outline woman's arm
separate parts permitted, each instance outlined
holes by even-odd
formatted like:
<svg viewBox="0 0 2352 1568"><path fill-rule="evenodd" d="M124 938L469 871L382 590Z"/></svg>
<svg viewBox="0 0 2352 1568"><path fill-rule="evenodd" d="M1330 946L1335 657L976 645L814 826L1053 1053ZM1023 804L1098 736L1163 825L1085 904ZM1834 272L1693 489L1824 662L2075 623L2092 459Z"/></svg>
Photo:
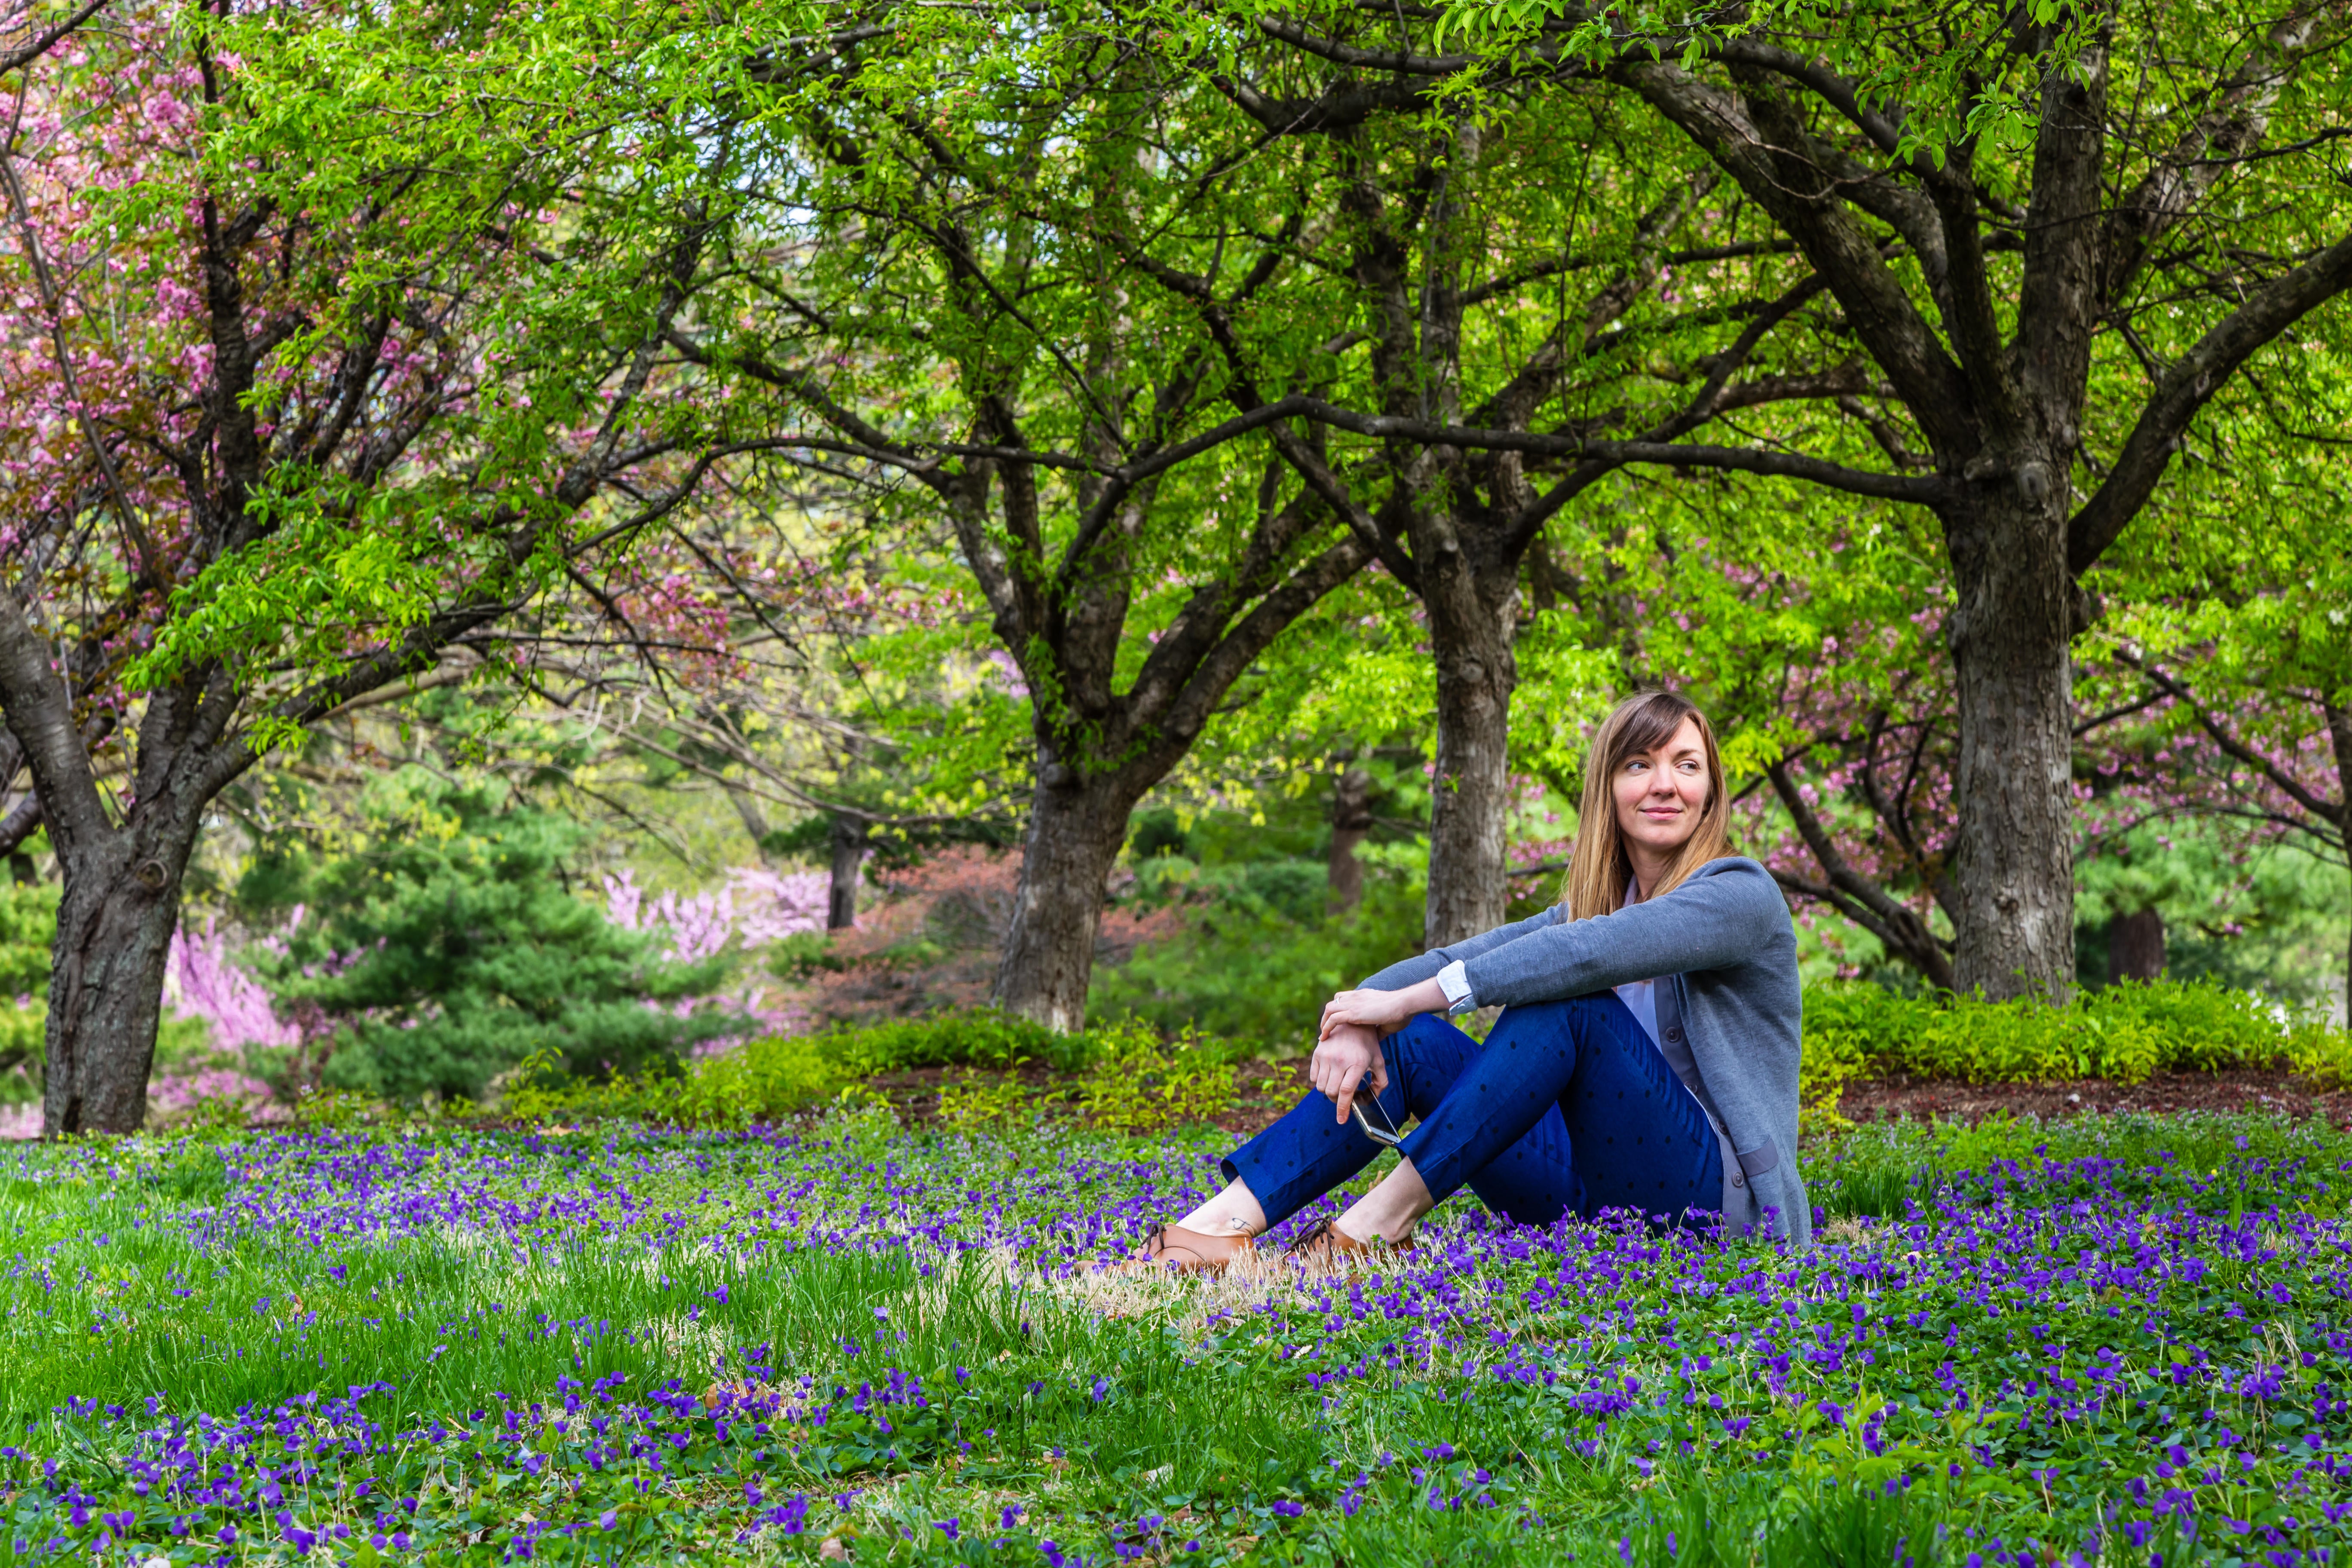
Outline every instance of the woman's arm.
<svg viewBox="0 0 2352 1568"><path fill-rule="evenodd" d="M1327 1042L1344 1026L1358 1025L1385 1037L1421 1013L1447 1010L1450 1001L1435 977L1440 970L1475 955L1497 950L1559 919L1560 910L1556 907L1522 921L1497 927L1459 942L1429 951L1385 968L1363 981L1356 990L1339 993L1327 1006L1318 1033Z"/></svg>
<svg viewBox="0 0 2352 1568"><path fill-rule="evenodd" d="M1790 930L1789 909L1769 872L1750 859L1719 861L1660 898L1628 906L1608 916L1542 928L1465 960L1465 976L1478 1005L1511 1005L1578 995L1641 979L1728 967L1748 960Z"/></svg>
<svg viewBox="0 0 2352 1568"><path fill-rule="evenodd" d="M1503 942L1483 944L1464 962L1470 1002L1480 1006L1561 999L1661 975L1726 967L1744 961L1789 931L1788 909L1769 873L1752 860L1724 861L1659 899L1631 905L1609 916L1572 922L1519 922L1520 933ZM1339 994L1325 1008L1321 1028L1326 1037L1348 1025L1390 1031L1421 1012L1445 1009L1449 999L1435 975L1443 962L1408 986L1387 990L1369 986Z"/></svg>
<svg viewBox="0 0 2352 1568"><path fill-rule="evenodd" d="M1507 923L1457 942L1427 951L1386 967L1360 982L1357 989L1370 991L1400 991L1431 979L1448 963L1492 951L1553 922L1560 912L1554 907L1518 921Z"/></svg>

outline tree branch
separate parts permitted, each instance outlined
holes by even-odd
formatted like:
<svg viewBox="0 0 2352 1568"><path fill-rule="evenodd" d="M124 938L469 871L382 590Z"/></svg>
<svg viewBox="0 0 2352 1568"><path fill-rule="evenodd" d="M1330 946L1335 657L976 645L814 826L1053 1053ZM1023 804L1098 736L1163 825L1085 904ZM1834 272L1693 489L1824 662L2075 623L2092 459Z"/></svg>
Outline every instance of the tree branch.
<svg viewBox="0 0 2352 1568"><path fill-rule="evenodd" d="M1871 240L1836 195L1837 184L1806 153L1802 117L1759 89L1738 98L1662 60L1627 60L1614 66L1611 72L1709 153L1798 245L1842 304L1855 332L1938 449L1973 451L1979 438L1972 421L1967 378L1941 345Z"/></svg>
<svg viewBox="0 0 2352 1568"><path fill-rule="evenodd" d="M2255 751L2220 722L2206 705L2198 700L2186 685L2168 675L2156 665L2125 653L2122 658L2179 702L2188 707L2200 726L2225 753L2259 772L2269 783L2308 813L2332 824L2341 818L2347 808L2345 804L2329 802ZM2352 782L2347 782L2347 797L2352 797Z"/></svg>
<svg viewBox="0 0 2352 1568"><path fill-rule="evenodd" d="M79 726L74 722L71 696L53 662L47 644L34 629L12 590L0 590L0 710L32 770L35 793L43 799L52 835L64 853L78 844L95 841L110 828L109 818Z"/></svg>
<svg viewBox="0 0 2352 1568"><path fill-rule="evenodd" d="M109 4L110 0L87 0L78 10L43 33L21 44L0 50L0 78L40 58L65 38L79 29Z"/></svg>
<svg viewBox="0 0 2352 1568"><path fill-rule="evenodd" d="M1588 459L1728 470L1801 479L1848 493L1929 505L1944 494L1944 481L1937 477L1888 475L1859 470L1801 454L1654 441L1598 441L1535 432L1476 428L1392 416L1367 416L1315 399L1304 399L1304 417L1361 436L1479 449L1516 451L1571 461Z"/></svg>
<svg viewBox="0 0 2352 1568"><path fill-rule="evenodd" d="M1828 887L1816 893L1809 887L1799 886L1811 896L1826 896L1832 889L1853 907L1842 910L1919 970L1936 987L1956 990L1956 976L1949 959L1924 920L1851 867L1790 777L1785 757L1765 770L1776 793L1813 857L1828 879Z"/></svg>
<svg viewBox="0 0 2352 1568"><path fill-rule="evenodd" d="M0 855L13 854L45 824L38 790L30 790L0 821Z"/></svg>
<svg viewBox="0 0 2352 1568"><path fill-rule="evenodd" d="M2352 233L2297 267L2253 291L2238 309L2210 331L2162 375L2103 483L2068 524L2068 567L2076 578L2088 572L2148 500L2194 417L2247 359L2311 311L2352 287Z"/></svg>

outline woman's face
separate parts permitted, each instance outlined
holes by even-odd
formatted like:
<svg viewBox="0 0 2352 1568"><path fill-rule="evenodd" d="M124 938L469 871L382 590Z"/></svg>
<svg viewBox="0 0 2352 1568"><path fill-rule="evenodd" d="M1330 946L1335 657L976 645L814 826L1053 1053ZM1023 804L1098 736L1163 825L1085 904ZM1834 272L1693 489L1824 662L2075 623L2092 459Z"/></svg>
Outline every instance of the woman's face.
<svg viewBox="0 0 2352 1568"><path fill-rule="evenodd" d="M1712 785L1700 729L1696 719L1686 716L1680 726L1657 748L1628 757L1619 766L1612 784L1618 826L1631 854L1662 858L1680 848L1696 830Z"/></svg>

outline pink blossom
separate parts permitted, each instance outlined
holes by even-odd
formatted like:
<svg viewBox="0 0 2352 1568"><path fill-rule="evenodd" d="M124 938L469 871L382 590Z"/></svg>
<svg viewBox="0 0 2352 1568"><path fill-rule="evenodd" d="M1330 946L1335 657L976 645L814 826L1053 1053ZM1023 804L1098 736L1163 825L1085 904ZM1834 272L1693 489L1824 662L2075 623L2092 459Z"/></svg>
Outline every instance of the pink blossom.
<svg viewBox="0 0 2352 1568"><path fill-rule="evenodd" d="M178 1016L202 1019L207 1025L215 1046L238 1051L250 1045L287 1049L302 1044L302 1031L277 1017L267 990L228 958L226 940L208 924L203 933L191 937L184 928L174 932L168 953L164 1002Z"/></svg>

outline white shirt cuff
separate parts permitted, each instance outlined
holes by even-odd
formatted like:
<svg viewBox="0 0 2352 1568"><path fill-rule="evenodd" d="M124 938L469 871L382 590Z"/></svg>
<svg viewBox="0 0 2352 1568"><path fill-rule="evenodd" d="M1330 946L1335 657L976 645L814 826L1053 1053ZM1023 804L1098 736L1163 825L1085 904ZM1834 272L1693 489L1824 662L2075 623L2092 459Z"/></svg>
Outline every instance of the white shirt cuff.
<svg viewBox="0 0 2352 1568"><path fill-rule="evenodd" d="M1465 964L1462 961L1454 961L1442 967L1435 978L1447 1000L1449 1016L1470 1010L1475 1004L1472 988L1467 979Z"/></svg>

